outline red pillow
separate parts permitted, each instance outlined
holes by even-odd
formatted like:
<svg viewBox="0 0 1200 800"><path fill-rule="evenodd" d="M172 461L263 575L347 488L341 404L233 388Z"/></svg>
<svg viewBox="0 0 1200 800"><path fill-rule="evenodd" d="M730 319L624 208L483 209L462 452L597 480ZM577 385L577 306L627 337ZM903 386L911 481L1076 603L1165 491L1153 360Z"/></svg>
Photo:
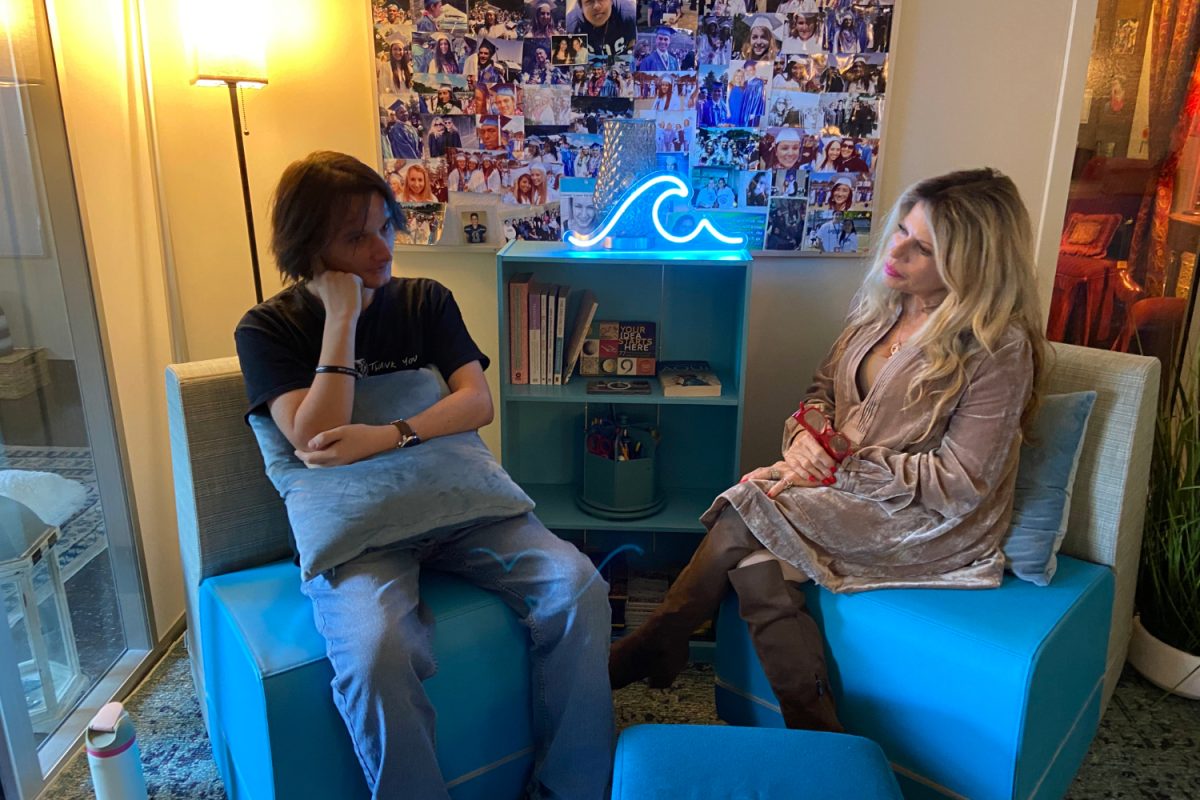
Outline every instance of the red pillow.
<svg viewBox="0 0 1200 800"><path fill-rule="evenodd" d="M1106 253L1113 236L1123 219L1121 214L1092 214L1072 213L1069 217L1060 242L1060 253L1090 257L1103 257Z"/></svg>

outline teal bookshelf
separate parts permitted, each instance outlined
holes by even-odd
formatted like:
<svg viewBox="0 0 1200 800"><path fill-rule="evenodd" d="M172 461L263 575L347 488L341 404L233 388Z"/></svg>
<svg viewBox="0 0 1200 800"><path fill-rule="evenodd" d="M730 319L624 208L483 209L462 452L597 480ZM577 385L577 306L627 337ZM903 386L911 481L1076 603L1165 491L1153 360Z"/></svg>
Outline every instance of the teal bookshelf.
<svg viewBox="0 0 1200 800"><path fill-rule="evenodd" d="M715 496L737 480L742 432L751 259L748 251L593 252L576 250L564 243L514 241L497 254L500 342L499 360L502 464L537 503L537 515L547 527L570 541L607 551L632 542L646 551L631 566L681 566L705 530L698 520ZM567 331L574 322L583 288L593 291L598 301L596 319L656 321L659 360L707 360L722 381L722 394L715 397L663 397L656 377L650 377L651 395L587 395L587 377L576 374L563 386L509 384L508 283L513 274L532 271L536 282L568 285ZM611 412L656 426L661 434L656 456L657 479L666 504L654 514L637 520L608 520L585 513L575 502L582 482L585 428L590 418ZM694 647L696 657L705 660L704 647Z"/></svg>

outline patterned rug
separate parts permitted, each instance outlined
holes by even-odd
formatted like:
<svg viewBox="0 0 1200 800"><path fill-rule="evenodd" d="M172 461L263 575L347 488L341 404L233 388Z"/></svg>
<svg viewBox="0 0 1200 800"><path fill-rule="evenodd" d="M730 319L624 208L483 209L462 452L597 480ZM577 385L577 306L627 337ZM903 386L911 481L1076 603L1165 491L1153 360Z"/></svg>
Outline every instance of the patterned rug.
<svg viewBox="0 0 1200 800"><path fill-rule="evenodd" d="M77 481L85 487L87 495L83 505L60 527L61 537L57 546L58 560L64 582L74 575L107 547L107 542L98 492L94 465L89 447L38 447L2 445L0 449L0 468L27 470L54 473L66 478Z"/></svg>

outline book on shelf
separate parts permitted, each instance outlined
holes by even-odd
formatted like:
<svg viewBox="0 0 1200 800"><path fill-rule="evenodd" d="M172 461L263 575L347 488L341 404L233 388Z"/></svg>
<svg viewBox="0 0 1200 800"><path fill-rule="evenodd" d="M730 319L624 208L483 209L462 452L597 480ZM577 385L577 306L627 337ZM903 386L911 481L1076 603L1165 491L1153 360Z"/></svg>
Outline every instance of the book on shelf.
<svg viewBox="0 0 1200 800"><path fill-rule="evenodd" d="M627 582L627 593L629 600L651 603L656 605L665 599L671 580L665 575L657 573L648 573L634 572L629 575Z"/></svg>
<svg viewBox="0 0 1200 800"><path fill-rule="evenodd" d="M601 362L607 358L612 358L612 367L611 374L615 374L615 357L617 349L617 340L613 338L606 341L601 338L605 323L595 320L589 324L589 329L583 342L579 365L579 372L581 376L595 377L604 374L601 370ZM610 353L606 356L602 351L602 346Z"/></svg>
<svg viewBox="0 0 1200 800"><path fill-rule="evenodd" d="M557 297L557 311L555 317L555 332L553 342L553 347L550 352L553 369L553 385L561 385L565 382L563 357L564 353L564 341L566 329L566 317L570 287L566 285L560 285Z"/></svg>
<svg viewBox="0 0 1200 800"><path fill-rule="evenodd" d="M541 378L538 384L547 385L552 384L552 370L546 357L547 342L551 342L550 333L553 329L553 322L552 317L556 309L556 295L557 287L553 284L546 284L540 297L541 301L540 335L539 346L536 356L540 360Z"/></svg>
<svg viewBox="0 0 1200 800"><path fill-rule="evenodd" d="M562 385L569 382L585 350L585 342L589 329L593 327L598 304L595 294L591 289L581 291L574 319L569 316L571 289L569 285L536 282L531 272L513 274L508 283L508 314L509 382L514 385ZM621 352L618 344L622 323L605 323L611 326L611 344L611 372L606 374L616 374L616 359ZM638 341L634 334L626 334L631 341ZM655 324L649 322L651 335Z"/></svg>
<svg viewBox="0 0 1200 800"><path fill-rule="evenodd" d="M550 284L546 296L546 312L544 316L543 345L544 385L553 385L553 374L554 370L553 361L554 342L556 333L558 308L557 298L562 287L555 284Z"/></svg>
<svg viewBox="0 0 1200 800"><path fill-rule="evenodd" d="M594 318L598 305L595 294L589 289L583 291L570 336L565 349L565 359L563 371L563 384L568 383L580 358L586 336Z"/></svg>
<svg viewBox="0 0 1200 800"><path fill-rule="evenodd" d="M533 385L539 385L543 383L544 361L537 355L543 352L542 331L542 315L544 307L544 296L546 289L545 285L540 283L531 283L529 288L528 303L528 333L529 383Z"/></svg>
<svg viewBox="0 0 1200 800"><path fill-rule="evenodd" d="M627 583L627 598L624 604L624 614L625 632L630 632L642 624L665 599L669 586L669 581L665 575L654 573L630 573Z"/></svg>
<svg viewBox="0 0 1200 800"><path fill-rule="evenodd" d="M656 323L641 321L610 321L595 322L584 343L579 374L594 377L617 375L642 376L653 376L655 372L657 351Z"/></svg>
<svg viewBox="0 0 1200 800"><path fill-rule="evenodd" d="M617 373L619 375L654 376L656 369L657 347L656 322L633 321L629 322L621 321L619 325L618 338L619 339Z"/></svg>
<svg viewBox="0 0 1200 800"><path fill-rule="evenodd" d="M721 382L707 361L663 361L659 363L658 377L664 397L707 397L720 396L722 389Z"/></svg>
<svg viewBox="0 0 1200 800"><path fill-rule="evenodd" d="M624 627L627 632L634 630L648 619L653 612L660 604L656 602L638 601L627 599L624 605Z"/></svg>
<svg viewBox="0 0 1200 800"><path fill-rule="evenodd" d="M532 273L524 272L513 275L508 284L509 381L515 385L529 384L528 297Z"/></svg>
<svg viewBox="0 0 1200 800"><path fill-rule="evenodd" d="M595 379L587 381L586 394L650 395L651 391L649 380L637 379L628 380L624 379Z"/></svg>

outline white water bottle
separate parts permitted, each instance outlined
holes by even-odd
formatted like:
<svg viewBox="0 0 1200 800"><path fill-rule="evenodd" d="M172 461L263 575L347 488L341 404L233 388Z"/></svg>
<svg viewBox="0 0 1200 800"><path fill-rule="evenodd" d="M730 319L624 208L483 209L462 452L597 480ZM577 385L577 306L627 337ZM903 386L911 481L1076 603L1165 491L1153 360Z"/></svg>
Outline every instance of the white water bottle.
<svg viewBox="0 0 1200 800"><path fill-rule="evenodd" d="M147 790L135 730L131 719L120 702L112 702L105 705L90 722L85 735L85 743L92 780L97 800L147 800Z"/></svg>

